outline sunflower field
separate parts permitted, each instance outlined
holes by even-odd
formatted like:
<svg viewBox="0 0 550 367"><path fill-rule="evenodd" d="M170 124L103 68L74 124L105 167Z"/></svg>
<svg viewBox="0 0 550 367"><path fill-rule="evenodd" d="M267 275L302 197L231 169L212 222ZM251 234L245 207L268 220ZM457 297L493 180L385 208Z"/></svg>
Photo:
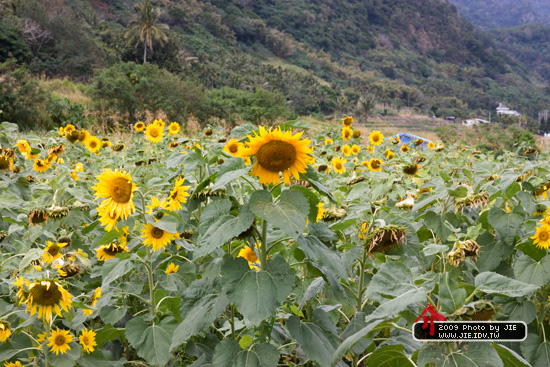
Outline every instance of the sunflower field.
<svg viewBox="0 0 550 367"><path fill-rule="evenodd" d="M126 132L103 137L69 124L51 133L19 132L16 125L4 121L0 126L0 358L3 366L101 367L106 366L213 366L217 367L344 366L546 367L550 365L550 272L549 153L522 144L514 151L482 152L475 149L419 140L405 145L399 138L357 128L349 116L320 131L296 120L270 127L243 124L228 131L218 126L190 134L176 122L139 122ZM528 336L523 342L418 342L410 334L415 320L429 304L449 320L499 320L522 321L528 325Z"/></svg>

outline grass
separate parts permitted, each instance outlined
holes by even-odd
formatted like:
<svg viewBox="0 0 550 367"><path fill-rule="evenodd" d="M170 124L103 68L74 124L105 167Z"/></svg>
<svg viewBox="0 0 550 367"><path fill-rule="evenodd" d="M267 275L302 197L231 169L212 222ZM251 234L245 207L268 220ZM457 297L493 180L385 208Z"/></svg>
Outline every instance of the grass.
<svg viewBox="0 0 550 367"><path fill-rule="evenodd" d="M67 79L38 79L40 86L45 90L60 98L69 98L71 102L76 103L80 103L87 107L88 109L92 107L92 103L91 98L87 95L87 91L88 87L84 84L78 83L73 82Z"/></svg>

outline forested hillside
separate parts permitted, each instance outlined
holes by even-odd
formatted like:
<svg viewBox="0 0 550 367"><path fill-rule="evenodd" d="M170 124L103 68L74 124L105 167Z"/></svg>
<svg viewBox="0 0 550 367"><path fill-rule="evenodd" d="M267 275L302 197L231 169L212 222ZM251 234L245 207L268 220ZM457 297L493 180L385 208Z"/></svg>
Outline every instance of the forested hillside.
<svg viewBox="0 0 550 367"><path fill-rule="evenodd" d="M81 113L102 123L129 122L161 114L170 119L181 120L194 116L203 125L213 119L266 121L303 115L368 114L368 101L372 98L388 107L382 114L408 106L426 114L465 116L469 114L484 114L502 101L533 116L550 104L543 80L522 63L509 57L490 36L478 31L445 1L374 0L348 1L329 0L321 2L297 1L198 0L154 1L151 13L155 15L155 25L163 35L153 39L146 56L147 64L143 67L144 47L142 42L132 39L128 32L139 18L138 1L30 0L5 0L0 7L0 75L0 107L4 112L3 118L29 126L37 123L54 127L61 116L77 116ZM44 80L67 77L75 94L89 98L79 107L55 98L55 88ZM29 111L28 106L41 106L37 111ZM39 81L28 76L41 76Z"/></svg>

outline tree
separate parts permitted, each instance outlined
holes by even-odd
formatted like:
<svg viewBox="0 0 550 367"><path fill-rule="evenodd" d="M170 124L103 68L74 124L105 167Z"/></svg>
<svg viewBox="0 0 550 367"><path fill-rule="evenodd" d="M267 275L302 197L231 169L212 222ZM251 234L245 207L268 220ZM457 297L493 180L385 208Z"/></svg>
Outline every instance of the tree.
<svg viewBox="0 0 550 367"><path fill-rule="evenodd" d="M373 112L376 106L376 101L374 96L370 95L362 95L357 102L357 106L356 111L363 123L367 123L369 117Z"/></svg>
<svg viewBox="0 0 550 367"><path fill-rule="evenodd" d="M163 48L164 43L168 41L168 37L166 35L161 29L166 29L169 27L164 24L155 24L160 14L160 9L158 8L153 9L152 4L150 0L146 0L144 4L136 4L136 8L139 13L139 18L131 22L129 29L125 34L124 37L128 39L128 45L131 44L135 39L136 43L136 47L141 42L143 42L144 48L144 52L143 63L146 64L147 54L147 47L153 52L153 39L159 42Z"/></svg>

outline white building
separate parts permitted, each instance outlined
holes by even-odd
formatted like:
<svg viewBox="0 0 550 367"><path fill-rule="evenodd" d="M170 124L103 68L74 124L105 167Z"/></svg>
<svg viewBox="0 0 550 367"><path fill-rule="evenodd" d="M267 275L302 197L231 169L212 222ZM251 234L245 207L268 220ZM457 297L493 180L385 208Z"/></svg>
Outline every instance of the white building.
<svg viewBox="0 0 550 367"><path fill-rule="evenodd" d="M497 114L516 116L522 117L521 116L521 115L518 111L514 110L512 110L509 108L502 105L502 103L499 103L499 107L496 108Z"/></svg>

